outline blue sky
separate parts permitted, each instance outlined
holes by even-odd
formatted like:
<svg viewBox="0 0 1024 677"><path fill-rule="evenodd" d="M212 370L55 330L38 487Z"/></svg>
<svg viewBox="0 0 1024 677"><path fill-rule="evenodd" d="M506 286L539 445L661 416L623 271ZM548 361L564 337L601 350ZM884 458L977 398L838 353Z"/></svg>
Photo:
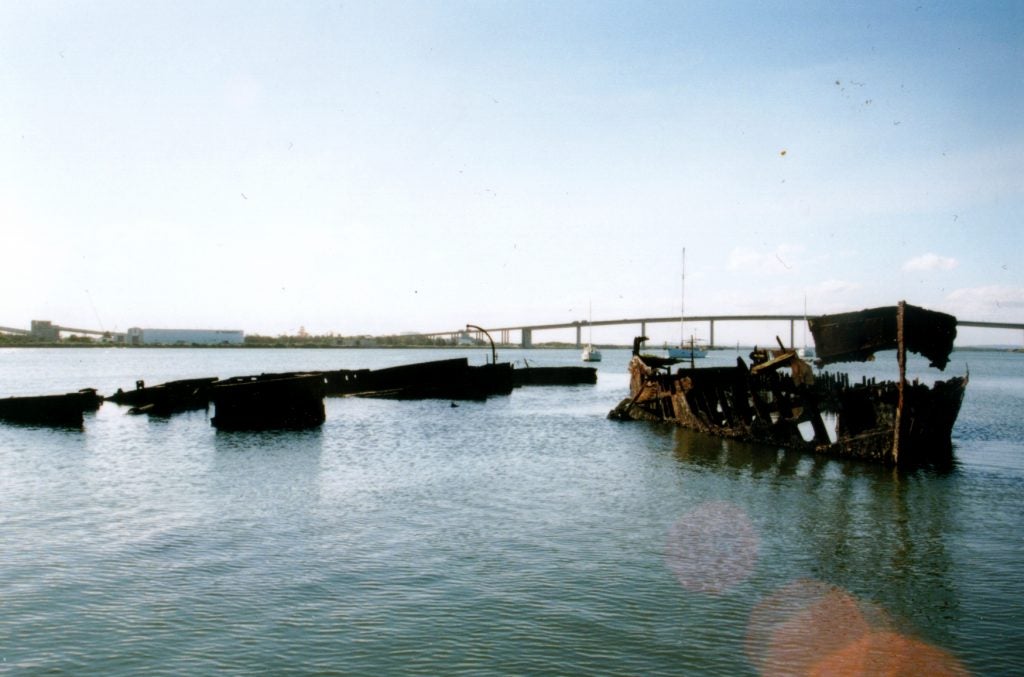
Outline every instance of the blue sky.
<svg viewBox="0 0 1024 677"><path fill-rule="evenodd" d="M903 3L320 2L0 3L0 213L5 243L0 252L0 326L27 326L31 318L121 331L130 326L240 328L251 333L379 333L566 321L625 317L679 313L681 250L686 247L686 314L802 313L832 312L907 301L973 320L1024 322L1024 115L1024 4L950 2ZM1022 338L986 332L982 343Z"/></svg>

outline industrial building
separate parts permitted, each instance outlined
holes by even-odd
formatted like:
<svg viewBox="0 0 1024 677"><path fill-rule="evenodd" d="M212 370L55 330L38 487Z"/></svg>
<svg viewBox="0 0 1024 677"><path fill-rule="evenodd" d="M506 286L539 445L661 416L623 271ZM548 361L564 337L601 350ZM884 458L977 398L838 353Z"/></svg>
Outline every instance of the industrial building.
<svg viewBox="0 0 1024 677"><path fill-rule="evenodd" d="M31 320L31 335L34 339L44 341L57 341L60 336L60 328L50 321L42 320Z"/></svg>
<svg viewBox="0 0 1024 677"><path fill-rule="evenodd" d="M239 330L187 329L156 329L132 327L127 330L127 344L132 345L242 345L244 341L244 332Z"/></svg>

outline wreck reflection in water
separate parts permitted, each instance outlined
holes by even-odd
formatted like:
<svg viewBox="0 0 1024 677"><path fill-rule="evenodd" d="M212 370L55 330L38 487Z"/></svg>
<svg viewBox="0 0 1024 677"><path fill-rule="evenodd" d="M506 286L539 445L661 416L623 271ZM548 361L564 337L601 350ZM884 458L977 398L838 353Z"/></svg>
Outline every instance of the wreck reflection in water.
<svg viewBox="0 0 1024 677"><path fill-rule="evenodd" d="M204 410L162 418L129 416L111 405L89 414L81 432L0 425L0 460L4 466L0 533L12 544L0 573L6 662L17 673L64 672L127 675L145 671L184 674L227 672L402 674L767 674L783 663L831 672L901 656L953 673L959 660L976 674L1015 674L1024 662L1023 549L1024 489L1024 362L1017 354L954 352L950 373L971 372L971 382L952 436L957 464L947 471L906 470L708 437L671 424L625 425L604 419L609 406L628 386L629 349L608 349L595 385L517 389L511 396L468 402L327 398L324 426L301 432L217 432ZM386 366L453 357L453 351L38 350L8 354L3 373L10 392L65 392L87 382L108 393L139 375L158 383L193 376ZM509 351L507 357L545 366L579 363L577 350ZM877 362L856 365L852 378L883 378L892 371L892 354L880 354ZM734 364L737 352L710 351L708 366ZM908 378L928 369L924 359L910 359Z"/></svg>
<svg viewBox="0 0 1024 677"><path fill-rule="evenodd" d="M690 580L679 579L684 588L719 594L749 577L761 593L747 624L747 659L762 674L830 674L836 670L863 669L870 673L912 667L933 674L968 674L962 664L942 648L955 639L933 615L955 618L962 613L956 587L949 578L953 568L946 540L958 536L956 492L936 490L935 483L956 482L952 472L910 471L780 449L775 453L764 447L675 427L674 454L684 472L698 471L758 481L744 484L743 500L728 505L709 501L684 516L668 532L667 564L679 578L681 570L689 572ZM791 578L795 564L807 577ZM684 543L680 534L694 536L693 543ZM749 571L736 571L742 562L749 563Z"/></svg>

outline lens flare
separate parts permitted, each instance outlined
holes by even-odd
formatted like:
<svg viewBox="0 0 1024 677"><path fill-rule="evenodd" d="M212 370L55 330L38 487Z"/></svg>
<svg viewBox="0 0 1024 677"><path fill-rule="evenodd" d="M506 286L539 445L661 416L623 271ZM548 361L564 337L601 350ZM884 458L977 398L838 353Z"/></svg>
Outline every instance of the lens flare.
<svg viewBox="0 0 1024 677"><path fill-rule="evenodd" d="M962 677L970 674L963 665L948 653L932 645L892 632L871 632L830 655L815 665L807 674L811 677L853 677L863 675L877 677L893 677L925 675L932 677Z"/></svg>
<svg viewBox="0 0 1024 677"><path fill-rule="evenodd" d="M881 608L860 600L840 588L816 580L802 579L781 588L766 598L753 609L749 619L745 648L748 659L761 675L783 675L825 677L924 675L961 676L971 674L953 656L939 648L895 632L892 621Z"/></svg>
<svg viewBox="0 0 1024 677"><path fill-rule="evenodd" d="M757 562L759 538L746 513L739 507L727 502L708 502L699 506L679 519L669 531L665 555L666 563L683 587L691 591L720 594L745 581L752 573Z"/></svg>

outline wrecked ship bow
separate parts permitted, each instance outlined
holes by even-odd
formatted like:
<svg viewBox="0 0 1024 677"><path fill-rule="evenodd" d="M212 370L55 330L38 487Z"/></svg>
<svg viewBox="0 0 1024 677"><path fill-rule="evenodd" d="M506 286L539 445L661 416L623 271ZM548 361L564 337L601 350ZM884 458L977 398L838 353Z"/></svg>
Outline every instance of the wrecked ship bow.
<svg viewBox="0 0 1024 677"><path fill-rule="evenodd" d="M946 367L956 334L956 317L902 303L894 306L808 318L820 365L873 359L875 351L896 349L899 377L894 381L867 380L852 385L847 374L814 372L793 350L753 351L750 366L739 356L734 367L682 367L671 371L680 360L640 354L644 337L636 338L630 366L630 395L608 414L610 419L670 422L715 436L842 457L855 458L902 466L947 462L952 456L951 432L960 408L969 376L951 378L929 386L906 380L906 351L920 354L941 370ZM835 420L831 434L826 418Z"/></svg>

